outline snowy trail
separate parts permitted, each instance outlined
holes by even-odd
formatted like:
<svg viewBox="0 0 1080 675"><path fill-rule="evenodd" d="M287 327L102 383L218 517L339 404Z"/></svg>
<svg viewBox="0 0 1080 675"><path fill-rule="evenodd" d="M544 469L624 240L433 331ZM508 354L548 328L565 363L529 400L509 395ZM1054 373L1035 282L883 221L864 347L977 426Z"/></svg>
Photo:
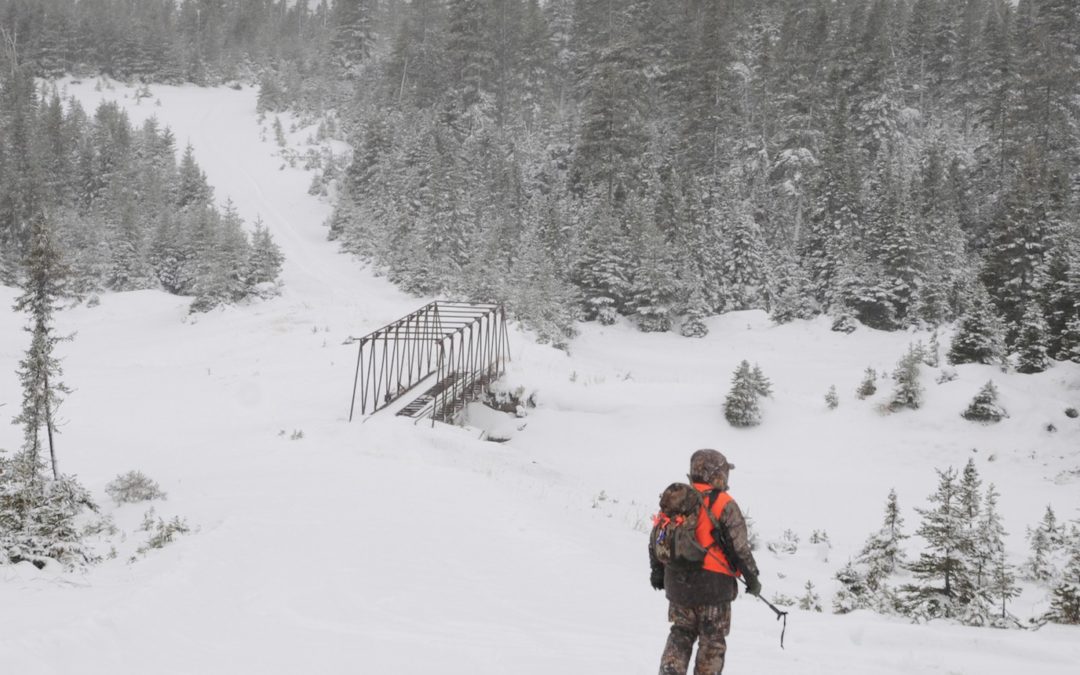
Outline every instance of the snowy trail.
<svg viewBox="0 0 1080 675"><path fill-rule="evenodd" d="M125 107L135 124L152 116L175 133L179 153L190 142L220 205L229 199L248 226L261 218L286 257L283 271L284 297L294 310L305 309L316 317L342 313L348 320L365 320L371 313L381 318L372 321L380 325L394 318L401 305L422 304L421 300L407 297L391 285L376 278L349 256L337 254L337 244L327 241L325 222L332 210L327 200L309 196L305 190L312 173L287 166L274 142L261 140L255 114L256 90L250 86L241 90L156 86L151 89L153 96L136 104L132 90L116 83L116 88L96 91L92 82L68 83L61 90L77 97L90 112L102 101L115 100ZM311 130L303 129L288 136L297 143ZM283 123L288 124L291 117L282 114Z"/></svg>
<svg viewBox="0 0 1080 675"><path fill-rule="evenodd" d="M897 485L908 509L933 487L933 468L977 456L985 477L1002 485L1008 528L1019 538L1048 500L1080 515L1075 483L1051 481L1075 459L1080 431L1064 425L1056 437L1037 431L1047 410L1058 412L1080 369L1063 368L1039 378L1001 380L1003 395L1016 412L1004 430L958 428L956 411L995 370L972 368L960 381L927 391L931 404L922 416L885 419L847 394L839 411L824 413L820 398L829 383L855 383L868 364L886 372L913 336L869 333L847 343L814 322L775 330L759 313L737 313L712 320L707 340L638 334L624 327L586 327L568 355L513 337L513 381L538 392L542 405L527 418L527 430L505 445L479 442L474 429L436 428L382 415L362 424L345 424L355 352L341 342L422 305L362 268L325 240L328 203L307 194L308 172L282 166L273 143L259 140L252 90L152 86L154 98L137 105L130 89L98 91L85 83L68 87L90 112L100 99L118 99L136 121L152 115L173 129L181 150L189 139L219 201L230 199L246 222L261 216L286 256L283 297L186 319L187 300L152 292L106 295L98 308L72 308L60 319L79 336L65 351L65 376L77 388L63 408L62 463L102 499L107 480L135 468L160 481L170 498L155 504L158 518L184 517L196 531L130 565L125 560L147 535L137 529L148 506L103 504L127 536L117 555L82 578L0 566L0 670L36 675L398 673L615 675L654 673L667 629L664 600L648 587L642 530L662 485L683 477L688 450L706 443L729 451L738 467L735 490L767 540L791 526L805 538L812 528L828 527L835 548L806 546L790 558L761 551L766 590L796 595L811 577L828 603L832 573L878 523L885 490ZM737 600L727 673L912 675L1072 674L1080 656L1076 630L1059 627L1009 633L944 625L921 626L863 613L844 617L793 610L783 652L774 616L750 597ZM716 413L730 369L742 358L759 359L778 392L766 411L772 422L751 436L722 425ZM22 332L10 324L0 331L1 372L11 371L22 350ZM20 429L2 424L0 447L18 447ZM17 383L0 379L0 401L18 401ZM0 287L0 305L10 306L15 291Z"/></svg>

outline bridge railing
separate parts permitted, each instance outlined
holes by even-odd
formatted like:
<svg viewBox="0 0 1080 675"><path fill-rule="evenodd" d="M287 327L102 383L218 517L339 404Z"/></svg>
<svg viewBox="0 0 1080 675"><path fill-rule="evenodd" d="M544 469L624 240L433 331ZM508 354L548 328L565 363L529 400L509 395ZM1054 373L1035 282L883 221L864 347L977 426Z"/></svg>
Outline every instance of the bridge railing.
<svg viewBox="0 0 1080 675"><path fill-rule="evenodd" d="M430 401L415 401L399 413L414 416L430 413L433 419L452 420L467 401L478 395L503 373L509 354L505 310L498 304L435 301L363 337L349 339L359 345L349 417L351 422L356 412L358 400L360 415L372 414L389 406L435 374L435 385L424 394Z"/></svg>

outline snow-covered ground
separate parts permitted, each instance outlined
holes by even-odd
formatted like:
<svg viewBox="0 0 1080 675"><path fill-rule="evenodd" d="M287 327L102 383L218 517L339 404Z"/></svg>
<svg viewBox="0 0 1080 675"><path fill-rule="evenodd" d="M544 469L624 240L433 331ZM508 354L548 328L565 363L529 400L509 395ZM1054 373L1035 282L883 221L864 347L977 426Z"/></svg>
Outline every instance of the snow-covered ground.
<svg viewBox="0 0 1080 675"><path fill-rule="evenodd" d="M59 314L60 329L78 332L74 342L59 345L70 393L58 442L62 471L77 474L117 522L116 557L80 576L21 565L0 568L0 671L25 674L94 673L450 673L655 673L667 629L665 600L648 586L645 534L659 491L685 474L690 453L698 447L718 447L736 464L731 492L750 515L762 542L792 530L803 541L796 555L757 552L766 592L798 597L812 580L828 609L835 572L879 525L888 489L896 488L910 534L937 479L934 469L975 462L985 482L997 484L1014 564L1027 557L1024 533L1051 504L1062 521L1080 517L1080 420L1066 418L1065 407L1080 407L1080 367L1064 363L1040 375L1003 374L986 366L962 366L955 381L936 385L936 370L925 369L926 407L885 417L876 410L891 388L883 378L876 398L860 402L853 393L868 366L887 374L910 343L927 334L832 333L824 320L775 327L758 311L713 318L705 340L637 333L632 327L586 325L568 354L533 344L524 333L512 332L510 385L534 393L539 406L520 420L478 414L476 424L514 432L503 445L479 440L479 429L418 424L388 416L347 423L355 351L344 343L428 302L400 292L325 241L329 203L306 194L310 173L284 165L271 134L260 134L253 90L155 86L141 103L121 84L99 91L92 81L63 85L91 111L102 99L118 99L136 122L152 114L172 128L181 147L190 142L220 201L230 199L248 223L260 216L286 254L284 293L274 300L188 317L188 300L154 292L105 295L97 307L76 306ZM746 596L735 603L727 673L1073 674L1080 662L1080 631L1064 626L1022 632L920 624L859 612L845 617L792 610L783 651L777 622L766 606ZM104 493L106 482L135 468L158 480L169 499L154 503L157 518L183 517L194 530L168 546L127 562L148 534L137 529L149 505L115 506ZM759 428L738 431L724 423L720 407L735 366L744 358L759 364L775 387ZM0 448L17 449L22 430L9 422L21 399L14 368L25 347L22 317L12 314L0 333ZM979 387L993 377L1010 418L991 428L958 417ZM1045 608L1045 592L1030 588L1012 607L1025 620ZM822 396L835 383L840 407L828 411ZM813 530L827 531L832 546L807 544ZM10 307L16 291L0 287L0 307ZM297 129L289 140L301 145L312 130Z"/></svg>

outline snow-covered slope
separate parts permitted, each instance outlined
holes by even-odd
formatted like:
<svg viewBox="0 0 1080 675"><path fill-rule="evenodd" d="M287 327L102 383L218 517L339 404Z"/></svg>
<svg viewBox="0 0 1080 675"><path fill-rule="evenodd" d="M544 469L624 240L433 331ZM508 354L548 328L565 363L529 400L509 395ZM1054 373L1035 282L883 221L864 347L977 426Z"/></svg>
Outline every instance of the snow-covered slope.
<svg viewBox="0 0 1080 675"><path fill-rule="evenodd" d="M885 379L875 400L858 401L853 392L868 365L887 373L916 335L862 331L843 337L818 321L775 327L757 311L714 318L705 340L641 334L626 326L586 326L567 356L513 333L510 384L535 392L539 407L509 425L515 436L505 445L479 441L479 432L381 417L347 423L355 351L342 343L422 305L371 274L324 239L328 203L307 195L308 173L284 165L274 144L260 139L253 90L158 87L141 103L123 86L99 91L89 82L65 85L90 110L102 99L118 99L136 121L152 114L172 128L181 146L190 142L220 201L229 198L249 223L261 216L285 254L284 293L277 299L189 318L186 300L152 292L106 295L98 307L77 306L60 314L61 329L79 332L74 342L60 346L70 394L58 443L62 469L78 475L118 521L117 556L83 576L0 566L0 661L4 672L37 673L654 673L666 633L666 602L648 584L644 530L660 489L684 475L689 454L697 447L717 447L736 464L732 490L765 542L791 529L805 542L793 557L758 551L765 590L797 596L810 579L828 602L832 575L880 522L886 493L895 486L911 532L939 469L974 459L985 481L998 485L1013 563L1025 557L1023 533L1051 503L1063 520L1080 516L1080 423L1062 412L1080 403L1080 370L1070 363L1031 377L976 366L958 367L958 380L939 385L927 369L925 409L885 416L875 410L891 388ZM1053 625L1036 632L914 625L864 613L842 617L793 611L783 651L774 616L750 597L737 600L727 673L1072 673L1080 659L1080 633ZM114 507L102 491L108 480L134 468L158 480L170 496L155 506L158 518L184 517L195 531L129 565L127 559L147 535L137 529L148 506ZM759 363L776 390L758 429L734 430L719 411L732 371L742 358ZM995 427L974 426L958 416L979 387L993 377L1011 417ZM13 314L0 327L0 373L12 373L25 345L21 318ZM20 396L17 379L0 377L0 423L15 415ZM1043 594L1031 591L1016 603L1023 618L1043 607ZM21 429L0 424L0 447L17 448ZM814 529L828 532L833 547L804 544ZM841 407L827 411L822 396L835 383ZM0 287L0 306L10 307L16 291Z"/></svg>

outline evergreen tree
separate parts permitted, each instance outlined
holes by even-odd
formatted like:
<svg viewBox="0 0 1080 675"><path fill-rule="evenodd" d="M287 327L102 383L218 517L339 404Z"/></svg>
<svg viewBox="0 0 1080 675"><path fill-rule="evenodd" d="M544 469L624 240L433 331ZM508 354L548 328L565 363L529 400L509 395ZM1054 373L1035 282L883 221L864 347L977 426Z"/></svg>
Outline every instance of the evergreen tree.
<svg viewBox="0 0 1080 675"><path fill-rule="evenodd" d="M686 337L705 337L709 332L704 320L710 313L702 291L699 287L695 287L687 301L686 314L680 329L680 334Z"/></svg>
<svg viewBox="0 0 1080 675"><path fill-rule="evenodd" d="M986 491L981 512L979 514L974 539L973 560L976 577L976 584L981 587L988 584L991 588L1003 580L994 577L1000 574L1008 573L1008 569L1000 569L1005 547L1004 541L1007 534L1001 521L1000 515L997 511L997 501L999 496L994 485L990 484ZM997 588L998 596L1005 600L1002 588Z"/></svg>
<svg viewBox="0 0 1080 675"><path fill-rule="evenodd" d="M1036 304L1032 304L1026 311L1018 329L1018 334L1015 345L1017 353L1017 372L1024 373L1035 373L1042 372L1048 368L1050 364L1048 354L1048 329L1040 307Z"/></svg>
<svg viewBox="0 0 1080 675"><path fill-rule="evenodd" d="M750 375L753 388L756 394L761 397L771 397L773 392L771 382L763 373L759 364L755 363Z"/></svg>
<svg viewBox="0 0 1080 675"><path fill-rule="evenodd" d="M864 377L856 391L857 395L859 399L865 399L875 394L877 390L876 380L877 378L877 372L869 366L864 373Z"/></svg>
<svg viewBox="0 0 1080 675"><path fill-rule="evenodd" d="M974 585L967 564L972 546L968 531L967 517L962 510L956 471L950 467L945 471L938 470L939 484L936 492L929 497L931 508L915 510L923 517L917 533L926 543L926 548L910 567L916 578L928 585L907 588L909 612L928 618L961 616L963 605L972 600Z"/></svg>
<svg viewBox="0 0 1080 675"><path fill-rule="evenodd" d="M373 21L374 6L372 0L334 0L332 18L333 23L331 45L341 67L348 72L370 56L375 39Z"/></svg>
<svg viewBox="0 0 1080 675"><path fill-rule="evenodd" d="M906 562L906 556L901 543L909 537L902 530L904 522L899 507L895 490L889 490L882 527L868 538L857 559L866 569L865 580L869 590L878 591L883 587L885 579L902 567Z"/></svg>
<svg viewBox="0 0 1080 675"><path fill-rule="evenodd" d="M961 413L962 417L971 421L990 422L998 422L1008 414L997 402L998 392L992 381L988 381L980 390L966 410Z"/></svg>
<svg viewBox="0 0 1080 675"><path fill-rule="evenodd" d="M888 406L890 410L895 411L905 408L918 409L922 403L923 388L920 382L920 364L922 360L921 351L914 345L909 345L908 353L900 359L892 374L892 379L895 384L891 400Z"/></svg>
<svg viewBox="0 0 1080 675"><path fill-rule="evenodd" d="M247 284L252 287L258 284L275 281L280 273L284 259L280 249L260 219L255 222L251 243L251 254L248 264Z"/></svg>
<svg viewBox="0 0 1080 675"><path fill-rule="evenodd" d="M55 334L53 315L58 308L57 304L65 292L65 267L55 246L51 225L44 215L39 215L33 222L31 250L27 259L23 291L14 304L15 311L27 312L30 321L25 330L31 335L31 344L19 366L18 374L23 388L22 411L12 421L23 426L25 462L33 473L44 462L41 429L45 428L53 480L60 478L55 448L54 437L57 432L56 414L65 394L71 392L61 380L62 372L59 360L53 354L57 343L70 339Z"/></svg>
<svg viewBox="0 0 1080 675"><path fill-rule="evenodd" d="M837 408L839 404L839 399L835 385L831 385L824 398L827 406L831 410Z"/></svg>
<svg viewBox="0 0 1080 675"><path fill-rule="evenodd" d="M1033 581L1046 582L1051 580L1056 572L1051 559L1054 552L1060 548L1062 543L1061 534L1057 527L1056 516L1052 508L1048 505L1041 522L1035 529L1028 528L1027 535L1031 553L1025 564L1025 576Z"/></svg>
<svg viewBox="0 0 1080 675"><path fill-rule="evenodd" d="M972 293L967 311L961 316L947 356L947 361L953 365L968 363L992 364L1000 361L1003 356L1003 329L984 289L978 284Z"/></svg>
<svg viewBox="0 0 1080 675"><path fill-rule="evenodd" d="M740 364L733 375L732 386L724 402L724 412L725 418L733 427L749 427L758 425L762 419L758 404L759 386L751 371L748 361L743 360Z"/></svg>
<svg viewBox="0 0 1080 675"><path fill-rule="evenodd" d="M1080 547L1076 547L1072 553L1061 580L1053 588L1049 610L1042 616L1042 620L1062 624L1080 625Z"/></svg>

